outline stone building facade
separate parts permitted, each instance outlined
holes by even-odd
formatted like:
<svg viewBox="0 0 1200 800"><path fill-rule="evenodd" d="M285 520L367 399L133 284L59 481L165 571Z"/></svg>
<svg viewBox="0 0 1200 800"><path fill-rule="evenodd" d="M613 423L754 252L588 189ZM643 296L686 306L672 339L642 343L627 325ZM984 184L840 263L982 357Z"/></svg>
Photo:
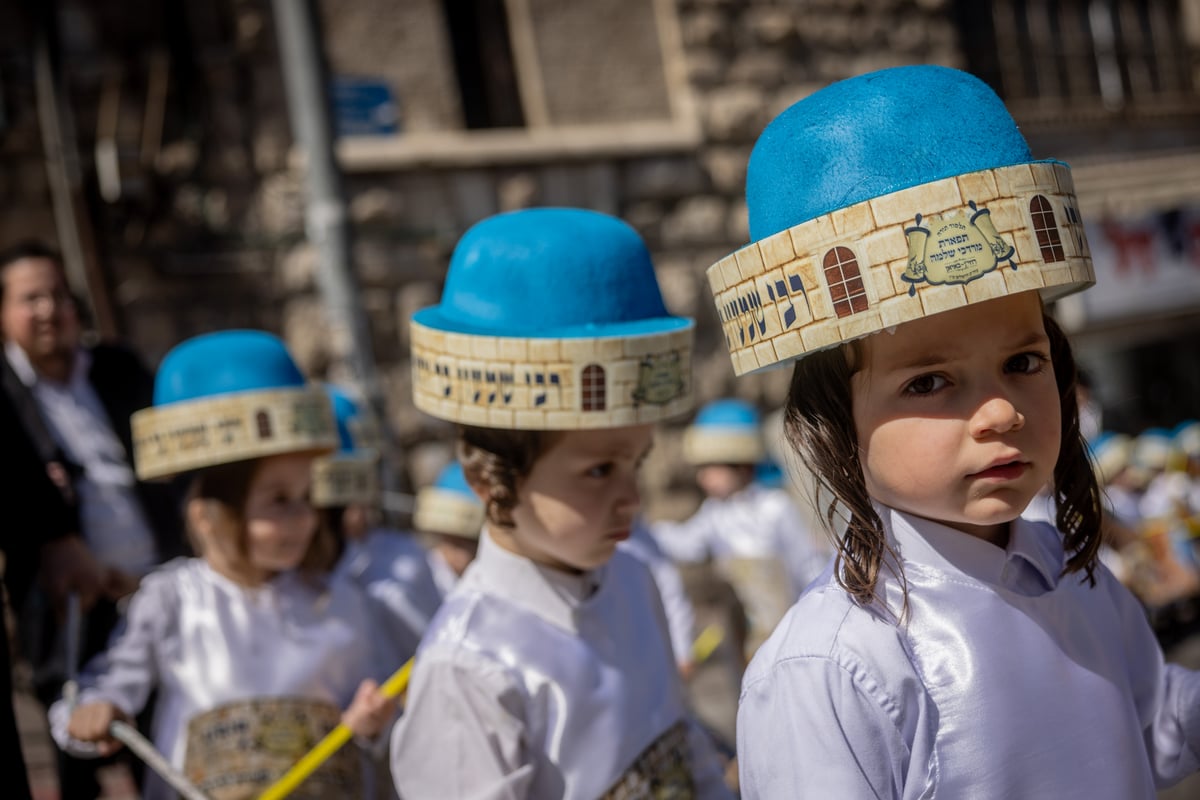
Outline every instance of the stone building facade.
<svg viewBox="0 0 1200 800"><path fill-rule="evenodd" d="M897 64L934 63L974 69L1012 101L1038 156L1093 158L1097 166L1075 170L1083 214L1102 209L1113 193L1173 207L1200 201L1200 126L1200 1L1110 2L1117 23L1130 15L1173 61L1167 71L1131 45L1102 52L1094 30L1087 39L1094 63L1117 70L1117 85L1078 83L1076 65L1039 50L1059 41L1069 53L1081 52L1071 15L1089 3L928 0L588 0L474 0L322 0L316 4L331 74L365 80L391 94L393 133L343 136L338 150L354 234L354 266L385 387L389 423L405 449L413 482L424 482L444 455L446 428L412 407L407 319L413 311L436 300L451 248L467 226L494 212L536 205L582 206L619 215L638 228L652 249L669 309L697 320L694 385L701 401L732 393L776 409L785 397L789 374L775 369L735 381L704 271L749 240L743 194L745 166L755 137L776 113L830 81ZM320 377L341 375L318 289L316 251L305 239L303 156L292 144L271 4L265 0L164 4L135 0L101 4L59 0L55 16L63 101L73 124L69 142L80 165L75 195L101 276L85 288L110 300L114 328L153 361L183 337L223 326L257 327L282 332L307 371ZM31 47L39 22L19 7L0 9L0 70L4 115L0 122L0 243L28 234L58 240ZM688 474L679 467L677 430L662 436L647 473L653 513L681 514L694 499ZM1113 186L1104 153L1140 158L1162 170L1152 192L1136 180ZM1132 97L1170 97L1150 112L1112 104L1122 85ZM1013 47L1034 48L1026 68L1011 61ZM341 108L343 123L364 109L351 96ZM1040 19L1051 4L1060 17Z"/></svg>

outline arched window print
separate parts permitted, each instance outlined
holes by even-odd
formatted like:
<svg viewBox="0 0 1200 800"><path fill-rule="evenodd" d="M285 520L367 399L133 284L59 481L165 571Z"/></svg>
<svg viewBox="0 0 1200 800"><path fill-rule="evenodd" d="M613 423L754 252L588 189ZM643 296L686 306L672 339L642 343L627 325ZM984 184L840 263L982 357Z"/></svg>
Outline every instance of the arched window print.
<svg viewBox="0 0 1200 800"><path fill-rule="evenodd" d="M1065 257L1060 234L1053 211L1047 199L1040 195L1036 195L1030 202L1030 212L1036 238L1039 246L1043 261L1048 263L1065 261Z"/></svg>
<svg viewBox="0 0 1200 800"><path fill-rule="evenodd" d="M839 318L864 311L868 308L868 300L855 255L850 249L843 247L836 247L826 253L823 262L825 278L836 313Z"/></svg>
<svg viewBox="0 0 1200 800"><path fill-rule="evenodd" d="M260 439L271 439L273 435L270 417L267 411L263 410L259 410L256 414L256 422L258 433Z"/></svg>
<svg viewBox="0 0 1200 800"><path fill-rule="evenodd" d="M581 382L582 398L582 411L604 411L606 407L606 398L605 375L603 367L596 364L590 364L583 369Z"/></svg>

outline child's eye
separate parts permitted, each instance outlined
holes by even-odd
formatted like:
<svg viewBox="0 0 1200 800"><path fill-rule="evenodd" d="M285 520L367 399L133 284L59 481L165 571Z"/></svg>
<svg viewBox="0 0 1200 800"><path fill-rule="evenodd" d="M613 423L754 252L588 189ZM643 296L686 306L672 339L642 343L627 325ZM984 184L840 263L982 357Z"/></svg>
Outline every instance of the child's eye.
<svg viewBox="0 0 1200 800"><path fill-rule="evenodd" d="M596 478L603 478L609 476L612 472L615 465L611 462L604 463L595 465L590 467L586 472L587 477Z"/></svg>
<svg viewBox="0 0 1200 800"><path fill-rule="evenodd" d="M1049 361L1049 357L1036 352L1026 352L1011 357L1005 363L1005 372L1024 374L1037 374Z"/></svg>
<svg viewBox="0 0 1200 800"><path fill-rule="evenodd" d="M932 374L925 374L917 377L907 383L903 389L903 393L911 395L924 395L931 394L940 389L948 383L943 376Z"/></svg>

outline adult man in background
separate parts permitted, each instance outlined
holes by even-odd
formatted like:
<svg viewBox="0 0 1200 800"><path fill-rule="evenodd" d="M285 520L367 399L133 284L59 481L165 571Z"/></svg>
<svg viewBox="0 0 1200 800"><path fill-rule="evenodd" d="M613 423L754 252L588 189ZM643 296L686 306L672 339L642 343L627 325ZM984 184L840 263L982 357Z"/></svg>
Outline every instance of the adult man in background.
<svg viewBox="0 0 1200 800"><path fill-rule="evenodd" d="M142 575L182 549L178 502L170 486L138 483L131 466L130 414L152 404L153 378L134 354L122 347L102 344L84 348L81 343L82 325L58 254L38 242L25 242L0 252L0 336L3 342L0 376L7 402L0 404L0 414L10 415L0 426L19 439L19 446L5 449L3 456L10 471L44 475L55 488L46 506L25 509L21 516L29 530L6 529L4 548L24 546L17 539L36 540L53 527L45 520L67 520L66 527L81 534L88 554L101 566L100 600L88 612L80 651L83 659L102 649L117 619L116 602L134 590ZM25 638L39 696L44 701L52 700L65 676L53 644L60 639L54 620L62 615L25 612L33 634ZM69 762L61 773L63 797L94 797L92 766ZM62 562L58 559L42 563L44 586L61 582ZM12 593L19 611L24 586ZM10 502L23 506L34 501L14 496ZM28 577L10 574L10 581Z"/></svg>

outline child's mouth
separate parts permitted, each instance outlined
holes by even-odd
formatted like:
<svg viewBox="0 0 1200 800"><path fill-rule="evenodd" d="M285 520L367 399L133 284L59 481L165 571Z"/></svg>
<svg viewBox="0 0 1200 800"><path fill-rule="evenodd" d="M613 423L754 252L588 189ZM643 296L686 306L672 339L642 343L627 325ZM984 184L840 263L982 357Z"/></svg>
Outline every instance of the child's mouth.
<svg viewBox="0 0 1200 800"><path fill-rule="evenodd" d="M993 466L971 475L972 478L991 480L1013 480L1022 476L1029 467L1027 463L1019 461L1013 461Z"/></svg>

